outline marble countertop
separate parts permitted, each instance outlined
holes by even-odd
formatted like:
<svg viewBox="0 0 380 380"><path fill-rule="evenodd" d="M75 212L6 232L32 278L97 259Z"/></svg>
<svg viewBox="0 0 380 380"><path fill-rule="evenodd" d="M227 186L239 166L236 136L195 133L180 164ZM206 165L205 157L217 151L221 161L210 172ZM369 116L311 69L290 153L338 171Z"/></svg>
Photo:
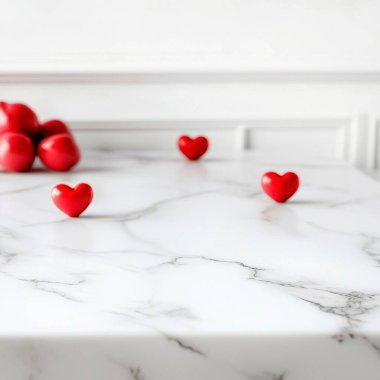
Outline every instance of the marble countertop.
<svg viewBox="0 0 380 380"><path fill-rule="evenodd" d="M177 153L85 151L82 163L70 173L55 173L38 170L24 174L0 174L0 370L13 380L69 380L175 379L334 380L378 380L380 368L380 183L341 163L295 157L272 157L258 153L227 157L208 156L200 162L187 162ZM86 181L94 187L94 202L81 218L69 219L56 209L50 199L50 188L61 182L71 185ZM276 204L262 193L259 182L261 174L269 170L283 172L291 170L300 174L301 188L287 204Z"/></svg>

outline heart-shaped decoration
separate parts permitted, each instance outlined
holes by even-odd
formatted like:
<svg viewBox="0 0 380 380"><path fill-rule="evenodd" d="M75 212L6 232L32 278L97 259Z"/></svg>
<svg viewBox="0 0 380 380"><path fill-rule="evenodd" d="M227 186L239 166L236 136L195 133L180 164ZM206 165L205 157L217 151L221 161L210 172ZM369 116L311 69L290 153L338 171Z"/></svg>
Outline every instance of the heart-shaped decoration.
<svg viewBox="0 0 380 380"><path fill-rule="evenodd" d="M38 145L37 152L42 163L49 169L57 171L65 171L69 170L79 162L80 158L80 151L74 140L73 135L65 133L60 133L49 136L41 140Z"/></svg>
<svg viewBox="0 0 380 380"><path fill-rule="evenodd" d="M72 188L67 185L63 184L56 185L52 190L51 195L53 201L57 208L66 214L71 217L78 217L90 204L93 198L93 191L90 185L85 183L81 183Z"/></svg>
<svg viewBox="0 0 380 380"><path fill-rule="evenodd" d="M299 180L298 175L292 172L288 172L283 175L282 176L274 172L268 172L262 175L261 184L264 191L267 195L277 202L282 203L288 200L298 190L299 184Z"/></svg>
<svg viewBox="0 0 380 380"><path fill-rule="evenodd" d="M62 121L57 119L53 119L40 124L39 129L38 136L37 136L39 141L47 137L59 134L66 134L71 135L71 133L69 127Z"/></svg>
<svg viewBox="0 0 380 380"><path fill-rule="evenodd" d="M4 102L0 102L0 133L11 132L16 132L23 133L31 137L35 137L37 135L39 128L39 123L36 115L32 109L25 104L17 103L12 104Z"/></svg>
<svg viewBox="0 0 380 380"><path fill-rule="evenodd" d="M190 160L196 160L206 153L209 144L207 138L203 136L199 136L193 139L188 136L179 136L178 143L178 147L181 152Z"/></svg>
<svg viewBox="0 0 380 380"><path fill-rule="evenodd" d="M34 161L35 157L35 151L32 139L28 136L22 133L16 132L6 132L0 136L0 163L4 170L11 172L21 172L30 170Z"/></svg>

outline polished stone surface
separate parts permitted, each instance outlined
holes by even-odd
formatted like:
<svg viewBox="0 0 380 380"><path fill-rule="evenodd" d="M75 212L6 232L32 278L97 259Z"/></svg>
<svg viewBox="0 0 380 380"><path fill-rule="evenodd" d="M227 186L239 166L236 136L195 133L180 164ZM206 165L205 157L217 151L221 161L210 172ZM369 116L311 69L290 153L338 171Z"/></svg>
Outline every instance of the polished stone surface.
<svg viewBox="0 0 380 380"><path fill-rule="evenodd" d="M188 162L176 153L94 151L85 153L82 163L70 173L54 173L41 170L23 174L0 174L0 370L6 380L156 380L207 379L230 380L379 380L380 370L380 183L341 163L294 156L276 157L258 153L227 157L209 156L198 162ZM71 185L86 181L94 187L94 201L81 218L71 220L56 209L50 199L50 188L61 182ZM276 204L262 193L259 182L261 174L269 170L283 172L291 170L300 174L301 188L287 204Z"/></svg>

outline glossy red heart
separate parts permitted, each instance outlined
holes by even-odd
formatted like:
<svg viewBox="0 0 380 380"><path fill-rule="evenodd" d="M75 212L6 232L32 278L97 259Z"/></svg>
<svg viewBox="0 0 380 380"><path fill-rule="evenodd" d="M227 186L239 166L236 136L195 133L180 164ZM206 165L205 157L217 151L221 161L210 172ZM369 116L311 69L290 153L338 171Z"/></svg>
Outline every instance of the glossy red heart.
<svg viewBox="0 0 380 380"><path fill-rule="evenodd" d="M37 135L39 128L39 123L37 117L31 108L25 105L17 103L11 104L4 102L0 102L0 133L11 132L19 132L27 134L31 137L35 137Z"/></svg>
<svg viewBox="0 0 380 380"><path fill-rule="evenodd" d="M62 121L57 119L53 119L40 124L38 135L38 139L41 140L45 138L53 135L65 133L71 135L71 133L69 127Z"/></svg>
<svg viewBox="0 0 380 380"><path fill-rule="evenodd" d="M189 137L184 135L179 137L178 142L178 147L181 152L190 160L196 160L206 153L209 144L207 138L200 136L193 139Z"/></svg>
<svg viewBox="0 0 380 380"><path fill-rule="evenodd" d="M43 164L49 169L57 171L67 171L77 164L80 158L80 153L79 149L71 135L64 133L50 136L43 139L38 145L38 155Z"/></svg>
<svg viewBox="0 0 380 380"><path fill-rule="evenodd" d="M289 199L298 190L299 184L299 179L297 175L292 172L288 172L283 175L282 176L274 172L268 172L262 175L261 184L264 191L267 195L277 202L282 203Z"/></svg>
<svg viewBox="0 0 380 380"><path fill-rule="evenodd" d="M35 152L33 143L32 139L28 136L22 133L12 132L6 132L0 136L0 163L4 170L11 172L22 172L30 170L34 161L35 157Z"/></svg>
<svg viewBox="0 0 380 380"><path fill-rule="evenodd" d="M52 190L51 195L53 201L57 208L66 214L71 217L78 217L90 204L93 198L93 191L90 185L85 183L81 183L72 188L67 185L63 184L56 185Z"/></svg>

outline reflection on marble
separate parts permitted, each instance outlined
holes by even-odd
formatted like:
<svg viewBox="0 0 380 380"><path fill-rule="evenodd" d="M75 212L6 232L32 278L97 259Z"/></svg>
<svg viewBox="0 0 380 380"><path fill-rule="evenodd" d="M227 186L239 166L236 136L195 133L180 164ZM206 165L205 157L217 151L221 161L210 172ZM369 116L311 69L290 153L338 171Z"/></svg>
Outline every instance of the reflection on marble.
<svg viewBox="0 0 380 380"><path fill-rule="evenodd" d="M176 153L97 152L86 152L82 165L72 172L60 174L41 171L19 175L1 174L0 207L0 372L5 380L174 380L207 379L230 380L378 380L380 371L380 184L343 164L315 159L301 162L296 158L270 158L258 153L236 157L208 157L198 162L186 162ZM94 187L95 199L87 212L80 219L69 219L55 209L49 197L51 187L61 181L70 185L86 181ZM275 204L262 193L259 186L260 175L267 170L296 171L301 177L301 189L287 204Z"/></svg>

